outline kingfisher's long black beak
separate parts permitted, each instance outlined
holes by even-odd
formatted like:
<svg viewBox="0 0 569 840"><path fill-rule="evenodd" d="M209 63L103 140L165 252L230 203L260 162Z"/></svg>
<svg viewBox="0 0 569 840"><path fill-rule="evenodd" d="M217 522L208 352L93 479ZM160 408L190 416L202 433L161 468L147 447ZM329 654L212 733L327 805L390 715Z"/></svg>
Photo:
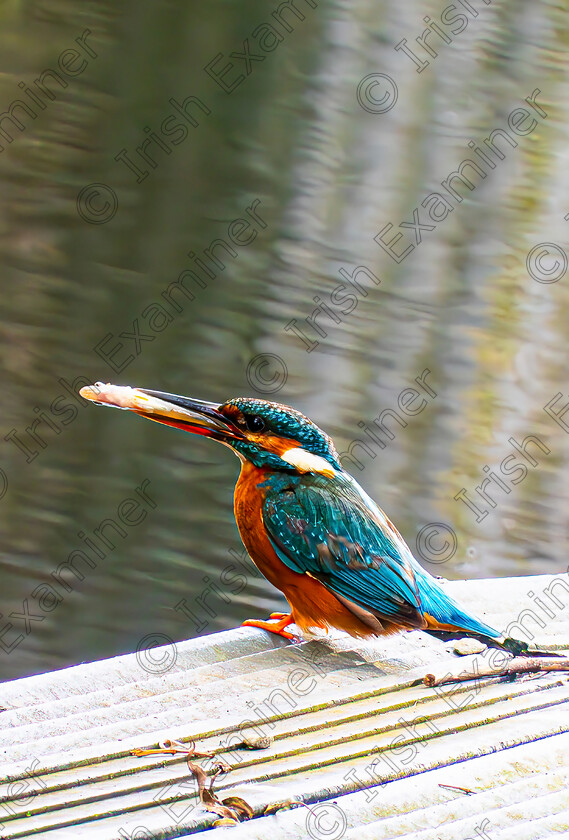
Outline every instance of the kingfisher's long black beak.
<svg viewBox="0 0 569 840"><path fill-rule="evenodd" d="M129 410L149 419L190 432L203 435L217 440L230 442L235 439L245 439L243 433L227 418L221 413L217 404L163 392L125 386L118 386L98 382L93 385L84 387L80 391L81 396L98 404Z"/></svg>

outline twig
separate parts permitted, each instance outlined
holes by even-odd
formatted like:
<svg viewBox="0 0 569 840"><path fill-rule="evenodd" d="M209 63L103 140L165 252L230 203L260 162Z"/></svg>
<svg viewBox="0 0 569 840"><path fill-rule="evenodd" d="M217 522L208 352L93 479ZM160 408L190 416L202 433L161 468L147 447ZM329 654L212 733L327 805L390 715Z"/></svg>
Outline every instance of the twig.
<svg viewBox="0 0 569 840"><path fill-rule="evenodd" d="M452 790L458 791L466 795L471 795L475 793L473 790L463 787L452 785L447 784L439 783L439 787Z"/></svg>
<svg viewBox="0 0 569 840"><path fill-rule="evenodd" d="M486 666L476 669L476 673L463 672L455 675L447 674L442 677L437 677L433 674L426 674L422 682L429 687L487 677L498 677L529 673L569 671L569 658L562 658L544 661L540 658L517 657L511 659L503 666L494 668Z"/></svg>
<svg viewBox="0 0 569 840"><path fill-rule="evenodd" d="M142 749L136 748L130 751L133 756L140 757L150 755L167 754L169 755L182 754L196 758L214 758L216 751L204 752L196 752L194 741L189 742L189 747L178 741L168 739L159 743L159 748L151 749Z"/></svg>

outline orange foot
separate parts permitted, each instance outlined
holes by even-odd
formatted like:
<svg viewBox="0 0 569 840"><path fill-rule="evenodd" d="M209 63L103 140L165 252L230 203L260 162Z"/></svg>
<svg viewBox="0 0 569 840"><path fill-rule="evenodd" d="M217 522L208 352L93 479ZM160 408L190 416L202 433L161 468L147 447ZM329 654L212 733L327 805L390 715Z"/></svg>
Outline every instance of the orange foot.
<svg viewBox="0 0 569 840"><path fill-rule="evenodd" d="M269 619L278 619L275 621L266 621L254 619L248 619L243 622L241 626L247 626L260 628L281 636L289 640L295 641L299 640L296 636L284 629L294 622L291 614L281 613L271 613Z"/></svg>

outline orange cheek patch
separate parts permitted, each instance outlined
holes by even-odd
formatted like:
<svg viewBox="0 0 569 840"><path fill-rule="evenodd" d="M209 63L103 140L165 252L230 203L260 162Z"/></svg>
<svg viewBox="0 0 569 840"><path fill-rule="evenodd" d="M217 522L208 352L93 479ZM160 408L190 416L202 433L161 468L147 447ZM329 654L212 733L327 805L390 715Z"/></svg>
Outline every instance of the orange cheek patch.
<svg viewBox="0 0 569 840"><path fill-rule="evenodd" d="M332 477L336 474L334 468L323 458L302 448L301 444L293 439L259 433L247 433L248 440L261 448L274 454L297 469L301 473L316 473Z"/></svg>

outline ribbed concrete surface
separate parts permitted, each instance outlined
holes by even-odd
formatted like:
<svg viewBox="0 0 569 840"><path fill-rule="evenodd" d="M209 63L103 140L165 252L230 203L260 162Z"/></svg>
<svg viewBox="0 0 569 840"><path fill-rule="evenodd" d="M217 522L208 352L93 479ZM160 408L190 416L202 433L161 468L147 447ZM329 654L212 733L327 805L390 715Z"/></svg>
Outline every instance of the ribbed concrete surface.
<svg viewBox="0 0 569 840"><path fill-rule="evenodd" d="M197 800L197 789L182 756L131 757L133 747L150 748L167 739L196 742L198 750L213 751L233 769L214 784L220 798L239 794L253 807L256 818L233 828L213 828L212 838L228 830L233 838L307 838L327 840L405 837L410 840L489 838L541 838L569 830L569 687L567 674L540 675L508 682L477 678L452 687L427 688L416 682L427 673L472 671L489 656L457 658L448 646L416 631L363 646L345 638L292 645L253 628L242 628L176 645L3 684L0 693L0 757L0 833L2 838L133 840L187 836L212 825L217 816L203 810ZM447 584L454 595L501 629L519 619L513 634L524 639L524 626L541 644L569 645L569 578L563 575ZM233 746L245 736L272 735L269 749L250 751ZM292 799L307 804L266 816L264 812ZM212 766L214 760L196 759L204 767Z"/></svg>

